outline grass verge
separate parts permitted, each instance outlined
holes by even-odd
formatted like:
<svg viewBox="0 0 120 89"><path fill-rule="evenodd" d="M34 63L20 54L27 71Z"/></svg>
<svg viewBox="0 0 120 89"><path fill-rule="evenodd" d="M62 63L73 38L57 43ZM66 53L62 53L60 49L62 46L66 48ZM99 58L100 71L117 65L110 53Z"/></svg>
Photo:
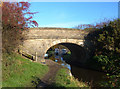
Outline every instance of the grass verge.
<svg viewBox="0 0 120 89"><path fill-rule="evenodd" d="M48 72L48 67L45 65L43 65L39 63L33 62L28 59L26 59L22 57L18 54L5 54L4 52L3 56L2 65L2 79L3 79L2 83L2 87L34 87L37 85L34 82L34 81L36 78L37 77L42 78L44 75L45 74Z"/></svg>
<svg viewBox="0 0 120 89"><path fill-rule="evenodd" d="M69 88L67 87L72 88L76 88L77 87L79 89L81 87L89 87L87 84L81 81L81 82L76 79L72 76L69 75L68 70L68 69L63 68L59 70L55 78L56 82L52 85L56 87Z"/></svg>

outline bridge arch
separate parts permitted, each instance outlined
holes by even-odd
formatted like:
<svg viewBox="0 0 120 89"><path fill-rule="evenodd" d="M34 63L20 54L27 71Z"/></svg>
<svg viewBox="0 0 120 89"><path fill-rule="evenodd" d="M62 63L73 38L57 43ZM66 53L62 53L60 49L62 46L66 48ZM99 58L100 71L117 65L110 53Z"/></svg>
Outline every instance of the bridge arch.
<svg viewBox="0 0 120 89"><path fill-rule="evenodd" d="M57 39L52 39L52 40L49 45L48 44L44 52L46 53L49 48L55 45L63 43L70 43L82 46L84 45L84 40L72 39L61 39L55 40Z"/></svg>
<svg viewBox="0 0 120 89"><path fill-rule="evenodd" d="M46 50L45 52L46 54L48 50L52 47L58 45L62 45L66 47L66 48L70 50L71 54L70 58L69 61L70 59L69 63L84 63L85 62L87 58L87 54L86 49L82 46L84 45L76 43L70 42L63 42L55 41L57 42L56 45L53 41L53 45L49 46ZM81 43L82 43L82 42L81 41Z"/></svg>
<svg viewBox="0 0 120 89"><path fill-rule="evenodd" d="M35 55L36 55L35 53L37 52L39 60L38 58L38 62L41 60L39 59L43 59L46 52L49 48L57 44L61 44L61 43L65 45L66 42L66 45L71 45L70 44L72 45L77 48L72 50L78 50L77 47L80 49L78 53L83 49L84 49L88 48L85 46L90 44L84 42L85 38L84 40L85 36L89 33L88 32L81 30L76 29L60 28L31 28L27 31L24 31L23 34L25 35L25 39L21 41L21 45L18 47L22 50L30 54ZM84 52L82 52L86 55L88 55ZM86 56L84 56L84 59L86 59ZM71 48L69 46L67 47ZM75 51L74 52L75 54Z"/></svg>

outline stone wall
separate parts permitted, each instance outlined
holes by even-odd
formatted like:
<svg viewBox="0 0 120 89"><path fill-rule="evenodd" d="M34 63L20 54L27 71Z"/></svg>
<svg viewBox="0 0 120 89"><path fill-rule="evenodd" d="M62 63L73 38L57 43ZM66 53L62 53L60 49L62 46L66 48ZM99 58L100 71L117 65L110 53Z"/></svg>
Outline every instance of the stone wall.
<svg viewBox="0 0 120 89"><path fill-rule="evenodd" d="M75 44L80 45L82 46L83 44L83 40L73 39L28 39L30 40L25 40L23 45L21 47L22 50L33 55L35 55L35 52L37 52L39 57L42 58L44 58L44 54L46 53L49 48L57 44L62 43L71 43Z"/></svg>
<svg viewBox="0 0 120 89"><path fill-rule="evenodd" d="M76 29L60 28L31 28L27 31L24 31L23 35L24 33L26 37L26 38L23 42L23 43L24 44L20 45L20 49L22 49L24 51L33 55L35 55L35 53L36 51L40 59L38 60L39 62L41 58L42 60L43 59L45 54L49 48L57 44L62 43L70 43L78 45L82 47L84 47L84 37L89 33L81 30Z"/></svg>
<svg viewBox="0 0 120 89"><path fill-rule="evenodd" d="M23 33L26 34L26 38L29 39L68 39L66 38L71 39L84 39L84 35L85 37L88 33L88 32L76 29L61 28L31 28L26 32Z"/></svg>

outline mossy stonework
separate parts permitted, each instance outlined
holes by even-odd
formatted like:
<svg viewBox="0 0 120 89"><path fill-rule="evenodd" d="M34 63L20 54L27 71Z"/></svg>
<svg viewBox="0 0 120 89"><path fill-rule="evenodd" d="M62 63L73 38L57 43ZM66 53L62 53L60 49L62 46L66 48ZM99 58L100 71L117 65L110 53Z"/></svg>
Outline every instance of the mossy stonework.
<svg viewBox="0 0 120 89"><path fill-rule="evenodd" d="M82 55L80 56L85 55L84 57L80 57L85 59L79 62L83 62L88 58L88 54L85 53L89 53L84 51L88 49L87 48L88 44L86 43L85 42L84 38L88 33L88 32L76 29L60 28L31 28L29 29L27 30L29 31L24 31L25 36L26 36L24 40L22 41L20 42L22 42L20 46L20 50L21 49L24 51L33 55L35 55L35 52L37 52L39 58L41 59L43 59L45 54L49 48L57 44L66 43L68 44L68 48L70 48L73 52L74 53L72 54ZM79 50L77 49L79 48L75 46L80 46ZM75 44L74 46L70 44ZM37 60L40 61L39 59ZM75 59L75 55L74 56ZM75 51L76 50L78 51ZM76 52L78 53L75 53Z"/></svg>

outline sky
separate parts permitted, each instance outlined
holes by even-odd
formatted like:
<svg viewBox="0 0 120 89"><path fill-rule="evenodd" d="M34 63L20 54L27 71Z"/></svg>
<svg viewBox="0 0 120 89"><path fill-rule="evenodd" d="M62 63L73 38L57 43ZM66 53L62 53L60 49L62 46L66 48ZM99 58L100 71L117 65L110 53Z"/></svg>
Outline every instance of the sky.
<svg viewBox="0 0 120 89"><path fill-rule="evenodd" d="M108 19L107 20L118 18L118 2L29 2L31 3L30 10L32 12L39 12L33 16L34 20L36 20L37 21L39 25L38 27L57 27L68 28L72 28L81 24L93 24L98 23L104 21L104 19Z"/></svg>

